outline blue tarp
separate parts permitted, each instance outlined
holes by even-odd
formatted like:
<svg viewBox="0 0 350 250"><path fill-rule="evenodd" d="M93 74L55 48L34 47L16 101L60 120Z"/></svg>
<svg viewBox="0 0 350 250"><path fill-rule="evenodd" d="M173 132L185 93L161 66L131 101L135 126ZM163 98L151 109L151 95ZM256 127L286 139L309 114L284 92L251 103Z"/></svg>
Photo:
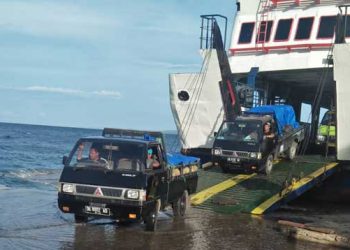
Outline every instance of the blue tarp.
<svg viewBox="0 0 350 250"><path fill-rule="evenodd" d="M184 165L195 164L199 162L200 160L199 158L187 156L183 155L179 153L175 153L173 154L167 153L168 164L172 166Z"/></svg>
<svg viewBox="0 0 350 250"><path fill-rule="evenodd" d="M266 106L261 106L252 108L248 111L244 112L247 114L262 114L260 115L268 114L273 115L273 116L277 123L278 132L279 134L283 134L283 128L287 125L288 125L294 128L299 128L299 123L296 121L295 114L293 107L289 105L264 105Z"/></svg>

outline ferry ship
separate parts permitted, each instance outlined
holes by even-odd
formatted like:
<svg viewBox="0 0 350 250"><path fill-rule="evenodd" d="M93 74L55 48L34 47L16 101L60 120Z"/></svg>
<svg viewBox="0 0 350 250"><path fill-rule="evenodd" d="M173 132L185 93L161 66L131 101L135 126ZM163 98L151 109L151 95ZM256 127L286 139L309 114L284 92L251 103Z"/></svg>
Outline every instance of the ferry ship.
<svg viewBox="0 0 350 250"><path fill-rule="evenodd" d="M321 108L330 109L335 107L337 120L337 161L350 161L350 135L347 128L350 127L350 118L347 111L350 107L350 87L347 83L350 65L350 1L338 0L256 0L242 1L236 0L236 11L230 43L226 51L231 71L230 79L234 82L237 96L245 95L248 90L253 89L252 103L255 107L264 104L281 104L286 103L293 106L299 120L303 110L302 105L309 105L312 109L311 116L311 129L310 138L315 137ZM211 29L214 21L218 23L223 19L222 29L226 35L226 18L219 15L206 15L202 17L200 54L203 60L201 71L196 73L181 73L171 74L169 78L171 108L184 153L199 156L205 160L209 160L215 135L225 117L225 109L219 84L223 80L220 70L220 63L217 56L219 52L213 46Z"/></svg>

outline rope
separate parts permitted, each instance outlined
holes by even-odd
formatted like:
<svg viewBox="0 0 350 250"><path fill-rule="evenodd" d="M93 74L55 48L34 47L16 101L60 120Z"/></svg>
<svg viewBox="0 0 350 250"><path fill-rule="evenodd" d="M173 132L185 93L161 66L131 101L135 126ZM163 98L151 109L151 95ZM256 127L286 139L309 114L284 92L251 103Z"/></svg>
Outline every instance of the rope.
<svg viewBox="0 0 350 250"><path fill-rule="evenodd" d="M180 140L175 140L170 148L174 150L178 147L184 135L186 139L191 124L193 119L194 113L199 100L201 91L204 84L205 77L208 69L209 61L212 53L212 49L206 54L200 69L200 73L195 75L195 77L190 82L191 77L189 77L185 84L184 89L193 89L194 91L190 97L189 103L184 103L179 110L179 118L183 111L183 107L186 106L187 108L184 115L182 120L180 123L179 135ZM187 131L185 134L185 129Z"/></svg>
<svg viewBox="0 0 350 250"><path fill-rule="evenodd" d="M203 66L203 68L199 78L194 88L195 91L193 93L192 105L189 105L183 120L183 123L181 123L181 138L186 138L190 129L193 119L198 103L204 83L206 75L208 68L208 66L212 51L210 50L208 54L208 58L205 62Z"/></svg>
<svg viewBox="0 0 350 250"><path fill-rule="evenodd" d="M302 154L304 155L310 142L311 136L313 133L315 128L312 127L314 119L315 119L315 112L313 112L313 110L317 110L320 108L320 104L327 77L329 72L330 67L329 63L327 63L326 67L323 71L320 78L320 83L317 88L315 97L312 105L312 109L309 115L309 118L311 115L311 127L309 132L307 136L304 141L302 149ZM327 56L328 59L332 54L333 49L334 47L334 43L329 50Z"/></svg>
<svg viewBox="0 0 350 250"><path fill-rule="evenodd" d="M319 82L320 82L316 90L316 94L312 105L312 109L309 115L308 121L311 117L311 126L310 130L307 135L306 135L300 151L301 151L301 156L305 156L306 151L310 142L311 136L314 128L312 128L315 112L311 112L314 110L318 110L320 107L321 100L323 92L326 82L330 67L330 63L329 65L328 61L326 66L322 72ZM282 187L288 183L290 182L287 180L293 180L294 178L293 177L295 172L296 166L300 163L306 161L294 161L291 168L289 170L287 175L285 179L282 183ZM332 44L332 45L328 51L327 58L329 58L332 54L334 46L334 44ZM325 174L327 164L326 162L323 167L324 168L324 172ZM301 179L301 175L296 178ZM311 163L317 163L315 162L308 162Z"/></svg>
<svg viewBox="0 0 350 250"><path fill-rule="evenodd" d="M209 62L211 55L212 50L210 50L210 54L208 60L208 61L205 66L204 71L201 75L201 80L198 85L197 92L195 93L195 97L194 104L190 110L190 112L188 116L187 122L186 122L184 127L183 130L185 133L185 138L186 138L188 134L191 127L192 122L198 106L199 101L202 91L205 81L207 75Z"/></svg>

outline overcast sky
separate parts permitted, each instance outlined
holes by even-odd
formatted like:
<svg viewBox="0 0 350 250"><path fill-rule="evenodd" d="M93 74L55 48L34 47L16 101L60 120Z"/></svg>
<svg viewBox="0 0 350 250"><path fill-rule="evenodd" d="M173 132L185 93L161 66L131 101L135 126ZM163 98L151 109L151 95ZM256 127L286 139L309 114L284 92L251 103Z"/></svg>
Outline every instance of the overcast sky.
<svg viewBox="0 0 350 250"><path fill-rule="evenodd" d="M109 127L164 130L175 129L169 103L168 74L176 72L197 72L200 68L201 60L199 55L200 15L216 13L226 15L232 23L235 11L235 0L136 0L131 1L111 0L1 0L0 5L0 122L8 122L94 128Z"/></svg>

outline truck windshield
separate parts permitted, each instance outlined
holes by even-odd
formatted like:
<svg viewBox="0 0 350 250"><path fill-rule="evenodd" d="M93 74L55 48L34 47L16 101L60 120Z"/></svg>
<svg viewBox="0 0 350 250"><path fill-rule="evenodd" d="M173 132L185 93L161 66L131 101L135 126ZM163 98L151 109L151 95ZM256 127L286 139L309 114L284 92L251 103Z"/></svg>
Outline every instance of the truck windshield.
<svg viewBox="0 0 350 250"><path fill-rule="evenodd" d="M322 125L335 125L335 119L336 121L335 112L329 111L328 112L327 111L322 119L321 124Z"/></svg>
<svg viewBox="0 0 350 250"><path fill-rule="evenodd" d="M225 122L220 129L216 138L216 139L221 140L229 140L239 142L252 142L256 143L260 140L262 133L262 127L260 122L256 121L248 120L250 121L241 121L229 122Z"/></svg>
<svg viewBox="0 0 350 250"><path fill-rule="evenodd" d="M145 160L146 145L139 143L117 142L84 141L81 141L77 146L74 152L69 165L73 167L82 168L92 168L108 170L119 170L140 171L144 168Z"/></svg>

